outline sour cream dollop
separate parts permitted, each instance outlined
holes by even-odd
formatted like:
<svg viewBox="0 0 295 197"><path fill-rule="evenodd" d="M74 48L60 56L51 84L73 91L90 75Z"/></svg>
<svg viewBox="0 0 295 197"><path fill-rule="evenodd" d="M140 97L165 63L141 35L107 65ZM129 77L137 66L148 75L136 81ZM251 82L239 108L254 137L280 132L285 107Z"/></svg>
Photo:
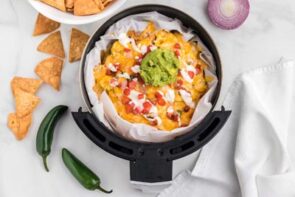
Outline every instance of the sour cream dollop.
<svg viewBox="0 0 295 197"><path fill-rule="evenodd" d="M184 79L186 81L190 83L194 82L193 81L193 78L190 76L188 72L192 72L195 76L196 73L197 75L195 67L191 65L186 65L186 67L180 71L181 75Z"/></svg>
<svg viewBox="0 0 295 197"><path fill-rule="evenodd" d="M166 100L170 103L173 103L175 99L175 95L174 90L170 89L168 89L165 95Z"/></svg>
<svg viewBox="0 0 295 197"><path fill-rule="evenodd" d="M125 47L127 48L129 47L128 45L130 42L134 50L138 51L136 52L141 52L139 48L137 46L134 39L133 38L129 38L127 34L125 33L120 33L118 37L118 40L120 43L121 44Z"/></svg>
<svg viewBox="0 0 295 197"><path fill-rule="evenodd" d="M140 71L140 66L138 65L134 65L136 66L131 67L132 72L137 73L141 72Z"/></svg>
<svg viewBox="0 0 295 197"><path fill-rule="evenodd" d="M130 79L130 75L129 74L124 72L125 73L120 73L116 76L128 79Z"/></svg>
<svg viewBox="0 0 295 197"><path fill-rule="evenodd" d="M180 90L179 91L179 92L182 98L186 105L187 105L191 108L195 108L195 104L192 99L191 93L190 93L187 91L182 89Z"/></svg>
<svg viewBox="0 0 295 197"><path fill-rule="evenodd" d="M135 90L131 90L130 93L130 95L128 96L131 101L129 101L133 103L135 108L137 108L141 111L143 108L143 104L145 101L145 99L139 99L138 97L139 93L140 95L141 93Z"/></svg>
<svg viewBox="0 0 295 197"><path fill-rule="evenodd" d="M111 63L107 65L107 68L113 72L117 72L117 68Z"/></svg>

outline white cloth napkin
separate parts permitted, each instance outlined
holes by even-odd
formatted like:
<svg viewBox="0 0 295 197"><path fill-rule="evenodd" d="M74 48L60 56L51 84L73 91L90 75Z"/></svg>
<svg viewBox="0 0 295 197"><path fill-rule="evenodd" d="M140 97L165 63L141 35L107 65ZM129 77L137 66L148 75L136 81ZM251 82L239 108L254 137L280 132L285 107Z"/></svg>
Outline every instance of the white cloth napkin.
<svg viewBox="0 0 295 197"><path fill-rule="evenodd" d="M225 126L216 137L206 146L202 150L195 167L191 172L187 171L180 174L174 181L172 185L161 193L158 197L177 197L181 196L190 197L264 197L295 197L295 172L293 166L295 157L294 150L289 150L289 144L294 142L295 134L295 66L293 61L282 60L275 65L248 72L239 76L233 84L224 102L224 107L232 112L231 116Z"/></svg>

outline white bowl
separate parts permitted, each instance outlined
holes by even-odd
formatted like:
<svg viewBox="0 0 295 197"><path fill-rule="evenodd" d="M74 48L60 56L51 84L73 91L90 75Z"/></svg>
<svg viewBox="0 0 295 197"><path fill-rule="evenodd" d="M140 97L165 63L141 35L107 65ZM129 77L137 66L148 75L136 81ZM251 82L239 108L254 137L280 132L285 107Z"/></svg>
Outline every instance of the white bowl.
<svg viewBox="0 0 295 197"><path fill-rule="evenodd" d="M64 12L57 9L48 5L37 0L29 0L29 2L38 12L51 19L64 24L80 25L94 22L106 17L113 13L118 9L124 4L126 0L116 0L110 4L101 12L97 14L85 16L76 16L71 13Z"/></svg>

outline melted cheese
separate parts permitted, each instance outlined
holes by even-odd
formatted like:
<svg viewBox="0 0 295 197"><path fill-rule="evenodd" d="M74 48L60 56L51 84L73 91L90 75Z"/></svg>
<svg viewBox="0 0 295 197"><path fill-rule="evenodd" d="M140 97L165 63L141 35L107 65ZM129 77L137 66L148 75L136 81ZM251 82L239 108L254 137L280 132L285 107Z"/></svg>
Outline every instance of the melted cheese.
<svg viewBox="0 0 295 197"><path fill-rule="evenodd" d="M169 131L179 127L188 125L191 119L198 101L207 90L207 79L203 74L203 70L207 65L199 56L202 49L197 43L185 40L181 34L176 32L170 32L161 29L157 29L153 23L149 22L144 31L140 32L136 32L132 31L120 34L118 40L112 44L110 52L106 56L102 64L95 67L94 72L95 84L93 89L99 97L103 91L107 91L119 115L124 119L132 123L140 123L152 125L161 130L165 130ZM145 54L153 50L162 48L171 49L172 51L177 50L179 54L179 60L181 61L180 74L177 78L177 81L182 81L181 87L176 86L177 82L164 87L154 87L143 83L142 80L138 80L138 76L140 72L140 63ZM126 106L121 99L124 97L124 90L130 86L131 77L137 86L132 88L128 97L131 103L140 110L144 108L144 101L148 102L152 105L148 112L134 113L126 110ZM155 95L157 91L161 94L161 105L158 100ZM167 113L178 114L178 116L173 118L167 116ZM106 74L108 69L117 75L115 76ZM144 95L142 99L137 98L140 93ZM185 106L188 106L192 109L184 111ZM194 72L193 78L189 75L189 72ZM197 73L196 65L201 72ZM177 43L181 47L174 48ZM121 67L116 67L117 63Z"/></svg>

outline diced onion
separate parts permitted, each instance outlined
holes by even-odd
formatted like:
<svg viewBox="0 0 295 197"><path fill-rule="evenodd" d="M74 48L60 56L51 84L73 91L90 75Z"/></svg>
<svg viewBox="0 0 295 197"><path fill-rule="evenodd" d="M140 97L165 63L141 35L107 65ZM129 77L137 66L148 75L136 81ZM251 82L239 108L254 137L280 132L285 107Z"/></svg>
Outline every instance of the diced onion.
<svg viewBox="0 0 295 197"><path fill-rule="evenodd" d="M209 17L214 24L222 29L234 29L238 27L243 24L247 17L248 17L250 8L249 1L247 0L209 0L208 3L208 13Z"/></svg>

